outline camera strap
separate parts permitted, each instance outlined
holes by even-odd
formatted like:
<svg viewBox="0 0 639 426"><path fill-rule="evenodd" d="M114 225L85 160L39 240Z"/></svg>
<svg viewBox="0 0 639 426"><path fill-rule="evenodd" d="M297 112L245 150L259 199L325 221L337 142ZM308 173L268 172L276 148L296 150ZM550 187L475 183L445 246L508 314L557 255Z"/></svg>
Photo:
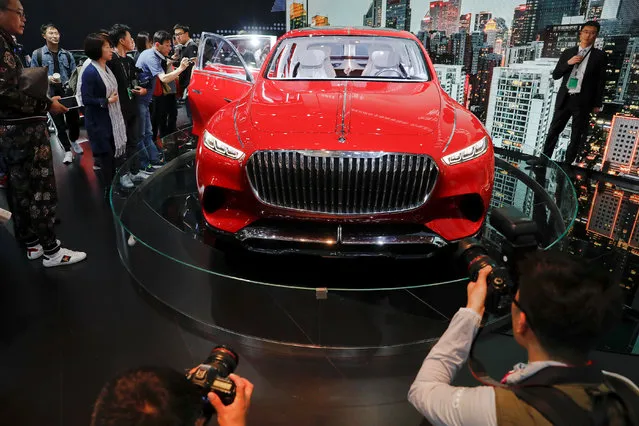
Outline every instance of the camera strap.
<svg viewBox="0 0 639 426"><path fill-rule="evenodd" d="M494 379L488 374L487 370L483 364L475 355L475 346L478 339L482 333L491 332L509 324L511 316L507 315L489 324L482 324L474 338L471 347L468 360L468 364L469 370L475 379L485 385L495 387L507 388L508 386Z"/></svg>

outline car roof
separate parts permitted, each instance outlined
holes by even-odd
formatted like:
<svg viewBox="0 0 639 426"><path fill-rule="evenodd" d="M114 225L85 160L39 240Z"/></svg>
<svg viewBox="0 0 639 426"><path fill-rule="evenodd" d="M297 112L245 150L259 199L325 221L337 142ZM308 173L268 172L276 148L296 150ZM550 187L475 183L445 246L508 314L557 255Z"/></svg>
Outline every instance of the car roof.
<svg viewBox="0 0 639 426"><path fill-rule="evenodd" d="M292 30L286 33L281 39L300 37L318 36L333 35L370 36L391 37L403 38L416 40L415 36L409 32L390 28L356 27L357 26L341 27L329 26L331 27L310 27Z"/></svg>

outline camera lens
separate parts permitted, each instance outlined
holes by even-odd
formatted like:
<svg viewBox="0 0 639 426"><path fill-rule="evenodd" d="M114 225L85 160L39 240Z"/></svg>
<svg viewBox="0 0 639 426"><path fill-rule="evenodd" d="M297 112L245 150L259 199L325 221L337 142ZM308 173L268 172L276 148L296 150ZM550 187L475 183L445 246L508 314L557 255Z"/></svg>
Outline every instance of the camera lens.
<svg viewBox="0 0 639 426"><path fill-rule="evenodd" d="M218 376L225 377L234 372L239 362L239 357L233 350L226 346L216 346L211 352L205 363L210 365L212 369L216 371Z"/></svg>

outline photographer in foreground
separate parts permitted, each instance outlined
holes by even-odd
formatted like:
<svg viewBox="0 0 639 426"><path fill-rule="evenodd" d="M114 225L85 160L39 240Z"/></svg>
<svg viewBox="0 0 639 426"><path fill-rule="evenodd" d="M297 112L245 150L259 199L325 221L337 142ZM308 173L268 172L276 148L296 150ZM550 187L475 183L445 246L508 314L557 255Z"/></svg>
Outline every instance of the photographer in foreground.
<svg viewBox="0 0 639 426"><path fill-rule="evenodd" d="M120 375L105 385L98 396L92 415L91 426L136 426L140 425L155 426L173 425L188 426L204 426L208 420L203 416L203 404L201 390L176 371L168 368L148 367L132 370ZM209 403L216 409L217 421L220 426L246 426L246 417L253 389L253 385L249 381L234 374L228 375L236 387L236 395L233 403L225 406L215 393L209 392L207 396Z"/></svg>
<svg viewBox="0 0 639 426"><path fill-rule="evenodd" d="M487 289L486 278L491 271L491 267L482 268L476 281L468 284L468 305L457 312L447 330L427 356L408 394L408 400L434 425L528 425L571 424L631 425L639 403L639 389L627 378L609 373L604 374L589 362L588 355L606 330L621 313L621 293L618 285L601 280L579 262L564 253L539 251L531 254L520 266L519 289L515 295L511 308L514 340L528 351L528 364L519 364L501 380L502 385L474 387L456 387L450 385L455 375L467 359L484 312Z"/></svg>

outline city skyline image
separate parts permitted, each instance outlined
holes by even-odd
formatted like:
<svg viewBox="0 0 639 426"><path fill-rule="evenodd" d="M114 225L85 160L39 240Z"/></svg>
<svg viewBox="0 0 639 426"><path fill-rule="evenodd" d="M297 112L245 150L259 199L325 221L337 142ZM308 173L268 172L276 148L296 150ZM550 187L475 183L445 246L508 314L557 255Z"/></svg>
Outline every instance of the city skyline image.
<svg viewBox="0 0 639 426"><path fill-rule="evenodd" d="M351 0L347 2L341 2L337 0L308 0L308 13L310 17L317 15L329 17L332 26L363 26L363 17L369 9L374 0ZM513 18L513 10L526 0L462 0L460 8L461 14L471 13L474 21L475 15L483 11L491 11L495 17L503 17L509 27ZM430 8L430 1L424 0L409 0L411 10L410 31L416 33L420 30L421 22ZM307 0L287 0L287 11L290 11L292 3L300 3L306 8ZM382 0L382 22L386 22L386 0Z"/></svg>

